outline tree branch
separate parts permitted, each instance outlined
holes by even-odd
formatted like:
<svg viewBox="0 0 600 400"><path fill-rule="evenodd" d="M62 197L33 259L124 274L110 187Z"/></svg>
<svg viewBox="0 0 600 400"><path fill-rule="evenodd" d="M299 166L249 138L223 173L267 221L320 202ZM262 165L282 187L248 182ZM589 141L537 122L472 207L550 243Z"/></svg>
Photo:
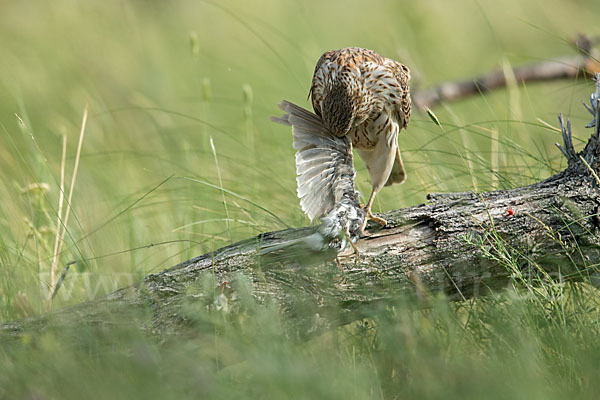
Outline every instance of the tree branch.
<svg viewBox="0 0 600 400"><path fill-rule="evenodd" d="M471 96L507 86L510 80L517 84L565 79L590 78L596 73L600 73L600 63L599 58L592 47L592 40L581 34L573 44L578 51L579 55L561 57L539 62L532 63L513 68L509 74L501 70L467 80L443 83L431 88L418 91L414 94L412 99L417 109L422 111L444 102L459 100Z"/></svg>

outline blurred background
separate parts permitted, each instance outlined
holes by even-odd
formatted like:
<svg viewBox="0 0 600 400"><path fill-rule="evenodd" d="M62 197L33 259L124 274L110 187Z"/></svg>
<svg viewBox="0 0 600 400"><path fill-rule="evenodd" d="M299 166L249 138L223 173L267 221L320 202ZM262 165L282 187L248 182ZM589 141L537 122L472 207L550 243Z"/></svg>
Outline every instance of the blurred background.
<svg viewBox="0 0 600 400"><path fill-rule="evenodd" d="M56 297L54 307L76 303L110 291L195 256L261 232L308 225L296 195L295 168L290 129L270 122L268 116L280 114L276 105L282 98L310 108L307 96L315 62L324 51L349 46L366 47L407 64L412 72L412 90L529 62L576 54L571 41L579 33L599 35L600 2L596 0L466 1L229 1L53 1L2 2L0 19L0 320L27 317L49 309L48 292L59 219L71 207L61 250L55 261L57 275L67 262L76 260L65 280L65 292ZM560 141L556 118L561 111L572 119L578 146L590 135L583 127L591 119L581 104L592 91L592 83L580 80L512 87L433 108L442 126L436 126L426 114L415 112L409 127L399 139L409 177L404 185L384 188L373 209L382 211L424 203L427 192L493 190L529 184L552 175L566 165L553 143ZM355 394L398 399L378 386L377 368L372 359L354 371L367 382ZM370 191L367 172L357 157L358 189L366 196ZM80 154L77 158L83 114L88 111ZM65 198L60 209L61 170L64 175ZM531 393L546 395L544 385L535 385ZM281 388L269 393L274 396L291 393ZM65 162L61 162L65 137ZM77 177L71 184L76 163Z"/></svg>

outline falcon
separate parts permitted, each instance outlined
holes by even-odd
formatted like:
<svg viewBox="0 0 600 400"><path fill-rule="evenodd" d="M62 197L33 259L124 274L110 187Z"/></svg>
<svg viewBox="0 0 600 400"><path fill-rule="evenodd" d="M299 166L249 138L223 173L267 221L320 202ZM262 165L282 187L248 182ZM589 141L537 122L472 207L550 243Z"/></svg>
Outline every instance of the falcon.
<svg viewBox="0 0 600 400"><path fill-rule="evenodd" d="M330 133L336 136L348 136L357 152L365 163L370 175L372 188L371 194L365 208L367 216L361 230L363 232L368 218L384 226L387 221L373 216L371 209L376 195L385 186L405 182L406 174L398 144L398 135L400 130L407 127L411 112L411 101L409 88L410 72L406 66L394 60L384 57L372 50L354 47L325 52L318 61L314 72L310 94L314 110Z"/></svg>
<svg viewBox="0 0 600 400"><path fill-rule="evenodd" d="M350 165L354 174L351 154L354 147L365 163L371 178L372 192L364 209L366 216L359 230L362 235L368 219L385 226L386 221L373 215L371 210L376 194L385 186L406 181L406 175L398 143L398 132L407 126L410 119L411 107L409 88L410 71L405 65L384 57L372 50L354 47L325 52L317 62L309 95L312 101L314 112L309 129L303 129L308 125L302 124L304 135L316 135L322 140L330 139L347 145L347 150L333 154L327 150L315 151L314 147L305 148L296 146L296 135L294 131L294 146L298 151L296 155L298 194L303 211L313 220L330 211L336 203L332 187L340 168ZM297 114L299 106L284 101L280 107L287 112L292 105ZM286 123L296 128L293 123L275 118L276 122ZM340 154L347 154L344 159Z"/></svg>

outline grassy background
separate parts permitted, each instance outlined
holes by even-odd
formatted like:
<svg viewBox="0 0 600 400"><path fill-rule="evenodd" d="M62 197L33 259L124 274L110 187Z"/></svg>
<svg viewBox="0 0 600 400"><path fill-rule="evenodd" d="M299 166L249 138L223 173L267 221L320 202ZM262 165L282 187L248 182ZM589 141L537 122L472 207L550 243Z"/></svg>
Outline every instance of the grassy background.
<svg viewBox="0 0 600 400"><path fill-rule="evenodd" d="M0 243L0 321L28 317L51 308L45 297L57 225L63 136L67 138L66 179L69 190L84 107L89 112L60 265L77 260L52 308L88 300L191 257L264 231L307 224L295 194L295 171L290 131L269 121L282 97L304 106L315 61L323 51L346 46L369 47L411 66L414 88L471 76L495 68L575 53L567 41L578 32L598 34L599 1L423 1L419 2L221 1L124 1L82 2L62 0L4 3L0 17ZM350 328L342 329L308 343L284 337L276 310L251 307L250 318L233 320L198 309L197 337L159 345L134 330L94 331L84 327L67 332L51 333L0 346L0 398L148 397L372 398L563 398L566 394L592 397L598 388L598 305L595 292L583 286L532 291L520 290L465 304L441 304L428 312L412 311L413 305L402 303ZM418 204L432 191L488 190L532 183L561 169L565 164L554 145L560 135L539 121L554 125L559 111L571 116L580 141L590 133L581 128L590 118L580 104L592 92L590 83L558 82L499 91L434 109L444 129L417 112L400 140L409 174L407 184L383 189L374 208L384 210ZM357 159L359 189L367 196L370 188L363 164Z"/></svg>

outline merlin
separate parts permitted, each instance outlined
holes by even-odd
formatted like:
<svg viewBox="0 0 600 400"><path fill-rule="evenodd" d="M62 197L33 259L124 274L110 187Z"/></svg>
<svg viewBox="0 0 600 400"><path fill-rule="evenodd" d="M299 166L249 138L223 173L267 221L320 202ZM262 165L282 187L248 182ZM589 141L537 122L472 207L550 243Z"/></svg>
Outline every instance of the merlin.
<svg viewBox="0 0 600 400"><path fill-rule="evenodd" d="M349 148L344 154L352 153L354 147L365 163L370 175L372 190L368 201L364 208L366 215L359 232L363 234L368 218L384 226L388 222L373 215L371 210L375 196L385 186L406 181L406 175L398 143L399 130L407 127L411 112L411 102L409 88L410 71L405 65L384 57L372 50L354 47L325 52L317 62L309 94L317 119L312 118L309 133L319 136L321 141L343 139ZM302 208L311 220L322 216L333 207L334 194L330 192L331 180L335 179L336 163L343 159L305 148L294 146L298 151L296 157L298 192ZM347 156L343 158L344 166L352 158Z"/></svg>

